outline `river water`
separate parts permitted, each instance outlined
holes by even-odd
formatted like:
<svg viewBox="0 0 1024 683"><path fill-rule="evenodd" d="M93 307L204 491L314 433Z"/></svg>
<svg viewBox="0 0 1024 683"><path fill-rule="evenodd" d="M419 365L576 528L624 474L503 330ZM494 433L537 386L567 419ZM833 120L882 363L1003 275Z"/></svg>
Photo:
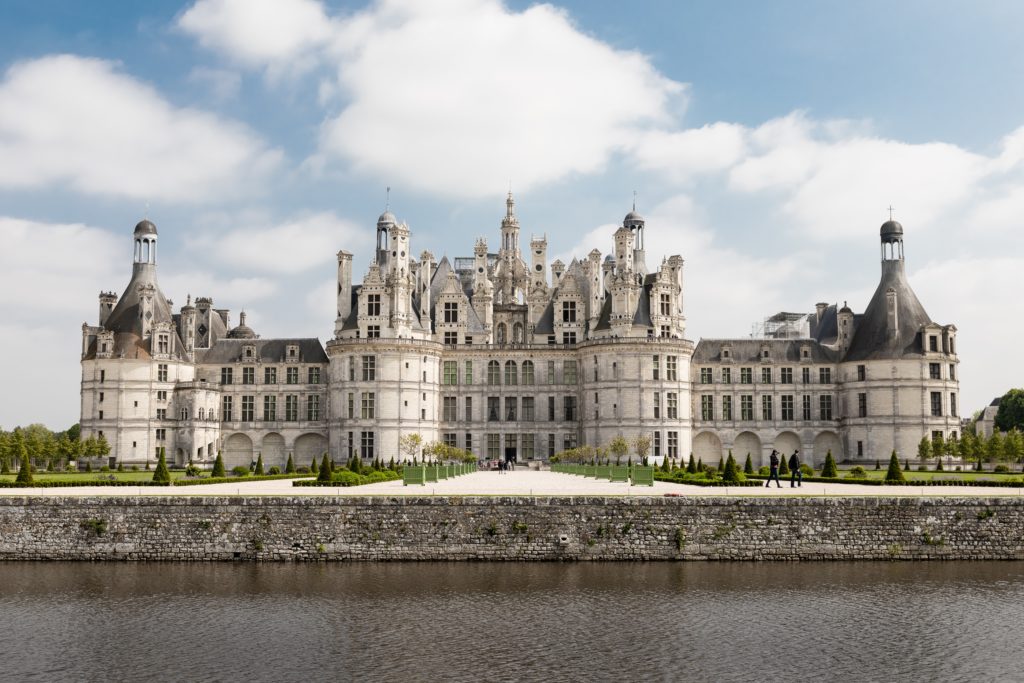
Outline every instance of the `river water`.
<svg viewBox="0 0 1024 683"><path fill-rule="evenodd" d="M611 681L756 681L760 680L961 681L1024 681L1024 563L931 562L927 563L653 563L503 564L475 563L363 564L166 564L0 563L0 680L163 681Z"/></svg>

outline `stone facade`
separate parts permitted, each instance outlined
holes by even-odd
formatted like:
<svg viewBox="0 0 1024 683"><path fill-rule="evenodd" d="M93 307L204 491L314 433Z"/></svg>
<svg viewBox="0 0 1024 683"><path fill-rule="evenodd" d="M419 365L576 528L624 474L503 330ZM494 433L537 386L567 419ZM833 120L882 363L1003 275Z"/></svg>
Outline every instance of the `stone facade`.
<svg viewBox="0 0 1024 683"><path fill-rule="evenodd" d="M1013 497L973 498L672 498L380 497L141 497L0 497L0 560L259 561L413 560L747 560L1024 559L1024 541L1018 531L1024 524L1024 501Z"/></svg>
<svg viewBox="0 0 1024 683"><path fill-rule="evenodd" d="M615 437L650 436L655 458L697 456L713 462L729 451L763 465L772 450L802 450L804 460L820 464L829 450L838 459L884 459L894 449L903 458L914 453L922 435L953 437L958 433L956 327L933 323L909 286L904 270L903 227L891 220L881 227L882 279L863 314L825 304L756 339L685 339L683 258L672 255L650 272L645 261L645 218L631 210L622 221L607 257L595 248L585 258L548 264L546 237L532 237L526 258L520 250L520 227L511 193L500 226L500 248L495 253L479 238L470 256L436 260L428 250L414 259L411 229L388 211L378 218L376 255L361 283L354 285L350 252L337 253L337 310L333 339L261 339L244 321L232 329L229 314L204 296L174 312L156 281L157 231L148 220L135 227L133 277L123 296L101 292L99 325L82 327L82 427L84 435L100 433L111 443L113 460L133 465L153 460L163 446L174 463L209 463L222 451L229 466L249 463L261 454L266 465L283 465L290 453L300 465L329 450L335 459L398 457L400 437L413 433L491 458L544 459L579 444L605 445Z"/></svg>

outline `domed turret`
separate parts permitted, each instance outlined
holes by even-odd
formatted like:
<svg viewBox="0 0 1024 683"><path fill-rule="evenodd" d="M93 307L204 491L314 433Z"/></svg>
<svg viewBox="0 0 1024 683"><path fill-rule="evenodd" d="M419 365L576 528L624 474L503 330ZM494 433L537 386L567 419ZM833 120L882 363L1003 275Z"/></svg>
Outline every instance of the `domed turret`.
<svg viewBox="0 0 1024 683"><path fill-rule="evenodd" d="M880 229L880 235L883 241L890 242L894 241L897 239L902 239L903 233L903 229L901 224L894 220L890 220L884 223L883 223Z"/></svg>
<svg viewBox="0 0 1024 683"><path fill-rule="evenodd" d="M240 314L240 324L228 332L228 338L233 339L256 339L257 337L253 329L246 325L246 314L243 310Z"/></svg>
<svg viewBox="0 0 1024 683"><path fill-rule="evenodd" d="M135 226L134 233L135 238L148 235L157 235L156 225L147 219L144 219Z"/></svg>
<svg viewBox="0 0 1024 683"><path fill-rule="evenodd" d="M385 211L384 213L380 215L377 222L378 226L389 225L397 225L397 220L395 215L389 211Z"/></svg>

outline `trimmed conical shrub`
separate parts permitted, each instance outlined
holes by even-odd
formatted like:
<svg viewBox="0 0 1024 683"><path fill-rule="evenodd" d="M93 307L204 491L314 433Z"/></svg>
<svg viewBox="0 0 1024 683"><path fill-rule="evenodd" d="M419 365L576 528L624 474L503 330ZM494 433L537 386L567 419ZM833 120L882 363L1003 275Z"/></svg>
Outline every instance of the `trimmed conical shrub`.
<svg viewBox="0 0 1024 683"><path fill-rule="evenodd" d="M316 457L313 457L310 467L311 474L317 475L319 472L319 467L318 462Z"/></svg>
<svg viewBox="0 0 1024 683"><path fill-rule="evenodd" d="M780 463L779 472L780 476L786 476L790 474L790 472L786 456L781 452L777 455L779 455Z"/></svg>
<svg viewBox="0 0 1024 683"><path fill-rule="evenodd" d="M876 459L875 466L874 470L880 470L881 468L880 464L880 460Z"/></svg>
<svg viewBox="0 0 1024 683"><path fill-rule="evenodd" d="M717 468L719 472L720 473L724 473L725 467L725 462L724 458L720 457L720 460Z"/></svg>
<svg viewBox="0 0 1024 683"><path fill-rule="evenodd" d="M291 453L289 453L285 469L285 473L291 474L296 472L296 468L294 464L293 458Z"/></svg>
<svg viewBox="0 0 1024 683"><path fill-rule="evenodd" d="M331 481L332 473L332 466L327 454L325 452L319 470L317 480L323 482L327 482Z"/></svg>
<svg viewBox="0 0 1024 683"><path fill-rule="evenodd" d="M698 458L695 471L699 472L703 472L704 470L704 466L702 460L702 458Z"/></svg>
<svg viewBox="0 0 1024 683"><path fill-rule="evenodd" d="M732 454L730 453L724 465L722 476L723 481L733 483L739 482L741 478L738 471L737 465Z"/></svg>
<svg viewBox="0 0 1024 683"><path fill-rule="evenodd" d="M260 476L265 474L263 461L261 452L258 456L257 462L255 468L254 475Z"/></svg>
<svg viewBox="0 0 1024 683"><path fill-rule="evenodd" d="M170 484L171 478L165 459L165 449L161 447L160 453L157 465L153 475L152 481L156 483L166 484Z"/></svg>
<svg viewBox="0 0 1024 683"><path fill-rule="evenodd" d="M827 452L823 468L821 474L822 477L827 478L834 478L838 477L838 473L835 461L833 457L830 448Z"/></svg>
<svg viewBox="0 0 1024 683"><path fill-rule="evenodd" d="M896 454L895 450L893 450L891 456L889 466L885 478L885 482L901 482L905 481L905 478Z"/></svg>
<svg viewBox="0 0 1024 683"><path fill-rule="evenodd" d="M660 468L662 472L667 473L671 472L671 468L670 463L667 457L663 459L662 464Z"/></svg>
<svg viewBox="0 0 1024 683"><path fill-rule="evenodd" d="M744 468L743 470L745 474L753 474L754 472L751 456L748 451L745 462Z"/></svg>
<svg viewBox="0 0 1024 683"><path fill-rule="evenodd" d="M221 452L219 450L211 473L211 477L221 478L226 476L224 463Z"/></svg>
<svg viewBox="0 0 1024 683"><path fill-rule="evenodd" d="M691 453L689 459L686 469L687 473L691 474L695 474L698 470L697 465L694 459L693 453Z"/></svg>
<svg viewBox="0 0 1024 683"><path fill-rule="evenodd" d="M15 481L17 484L30 485L34 482L27 450L22 442L17 445L18 456L20 463L19 471Z"/></svg>

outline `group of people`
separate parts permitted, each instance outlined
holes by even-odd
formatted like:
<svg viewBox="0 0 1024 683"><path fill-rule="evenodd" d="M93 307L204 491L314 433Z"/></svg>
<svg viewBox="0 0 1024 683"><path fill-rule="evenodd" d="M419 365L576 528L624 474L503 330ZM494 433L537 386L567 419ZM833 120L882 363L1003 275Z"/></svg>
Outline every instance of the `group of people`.
<svg viewBox="0 0 1024 683"><path fill-rule="evenodd" d="M797 448L789 458L787 465L790 471L790 479L791 487L802 486L802 479L801 462L798 455L799 451ZM779 472L781 461L779 452L773 449L770 456L769 466L770 470L769 477L766 483L766 487L770 487L770 483L774 479L778 487L781 488L781 484L779 478Z"/></svg>

